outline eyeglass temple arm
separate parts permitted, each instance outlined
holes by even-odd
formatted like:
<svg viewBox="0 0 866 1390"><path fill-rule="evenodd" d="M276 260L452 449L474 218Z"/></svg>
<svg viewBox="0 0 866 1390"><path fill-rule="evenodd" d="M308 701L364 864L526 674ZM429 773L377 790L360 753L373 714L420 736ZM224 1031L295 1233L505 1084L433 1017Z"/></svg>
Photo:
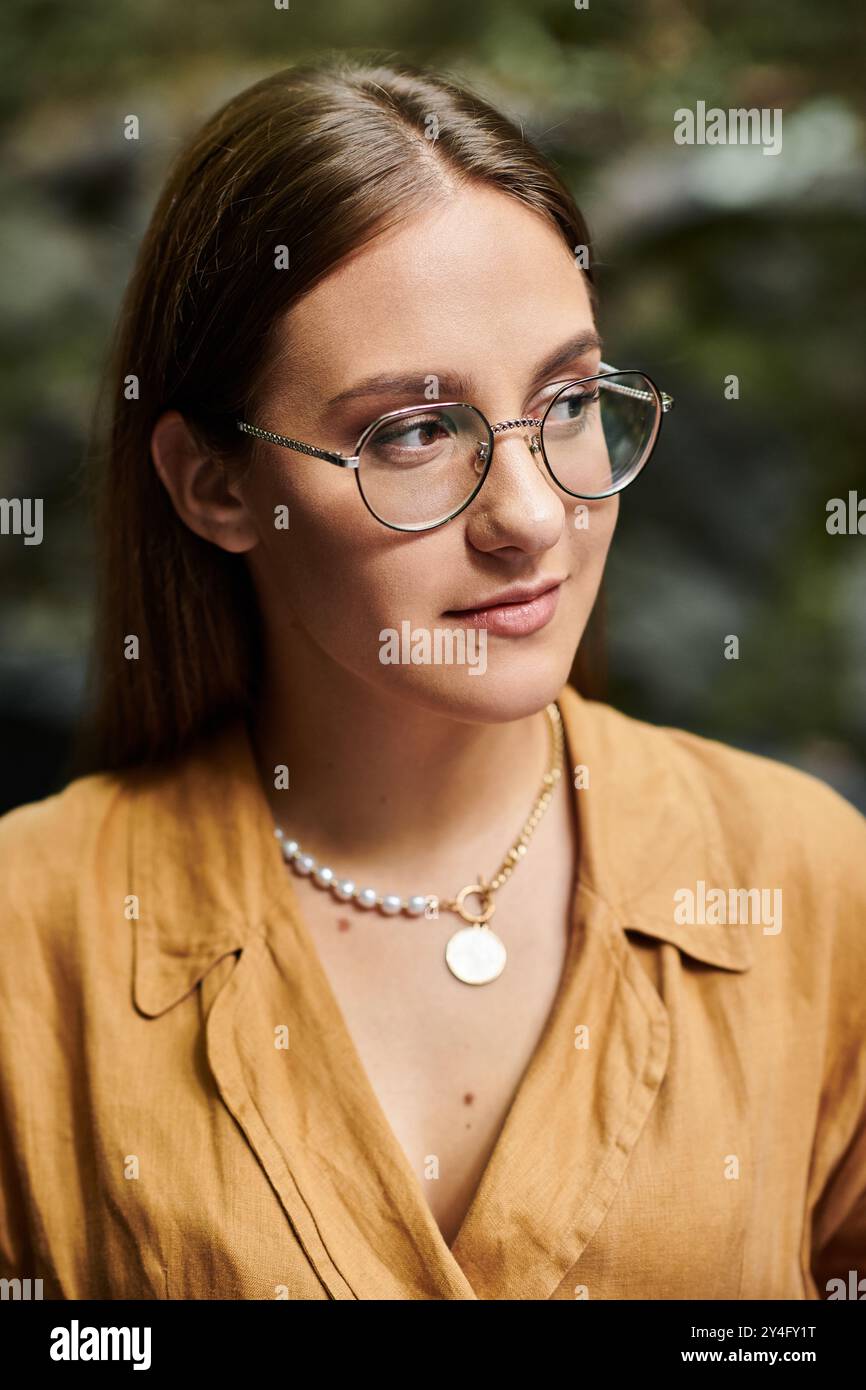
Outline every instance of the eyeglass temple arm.
<svg viewBox="0 0 866 1390"><path fill-rule="evenodd" d="M293 439L254 426L240 420L236 422L238 430L308 455L322 459L342 468L358 468L358 456L345 456L335 452L322 450Z"/></svg>
<svg viewBox="0 0 866 1390"><path fill-rule="evenodd" d="M604 389L634 397L646 401L653 401L651 393L635 388L626 386L620 383L607 382ZM669 412L673 407L674 402L672 396L665 392L660 392L663 413ZM599 366L603 372L615 373L620 370L602 361Z"/></svg>

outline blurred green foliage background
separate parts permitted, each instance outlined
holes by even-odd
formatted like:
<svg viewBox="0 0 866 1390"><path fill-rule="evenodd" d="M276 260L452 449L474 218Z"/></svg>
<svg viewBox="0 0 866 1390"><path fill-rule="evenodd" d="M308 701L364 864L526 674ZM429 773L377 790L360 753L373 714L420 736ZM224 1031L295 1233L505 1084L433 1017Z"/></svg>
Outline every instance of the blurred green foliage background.
<svg viewBox="0 0 866 1390"><path fill-rule="evenodd" d="M828 535L826 503L855 489L865 496L863 327L866 322L864 96L864 8L853 0L764 0L750 4L702 0L591 0L584 10L565 0L289 0L238 0L58 5L41 0L8 0L0 16L2 352L0 497L43 496L46 534L40 547L0 534L0 731L4 770L0 806L33 799L62 784L70 732L80 706L92 606L92 541L83 497L82 462L100 365L137 244L174 150L223 100L266 73L334 47L422 61L466 79L511 114L556 162L574 190L592 231L608 360L646 369L677 401L649 470L625 496L607 574L608 698L631 714L688 728L807 767L866 809L866 535ZM706 106L783 109L783 152L770 158L755 146L678 146L673 139L676 109ZM131 112L142 121L139 142L123 139L123 120ZM740 636L739 661L722 656L727 634ZM739 377L739 400L725 399L725 377Z"/></svg>

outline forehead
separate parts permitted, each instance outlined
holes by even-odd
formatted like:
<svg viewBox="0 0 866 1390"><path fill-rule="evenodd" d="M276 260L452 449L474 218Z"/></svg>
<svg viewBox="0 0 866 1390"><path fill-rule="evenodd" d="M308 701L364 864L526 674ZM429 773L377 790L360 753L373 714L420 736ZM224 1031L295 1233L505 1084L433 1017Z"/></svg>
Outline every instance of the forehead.
<svg viewBox="0 0 866 1390"><path fill-rule="evenodd" d="M405 365L433 370L447 362L481 379L493 360L521 372L578 330L593 328L593 316L584 276L559 229L513 198L483 187L471 187L377 237L318 284L286 315L286 343L303 356L305 371L323 390L338 389L354 376Z"/></svg>

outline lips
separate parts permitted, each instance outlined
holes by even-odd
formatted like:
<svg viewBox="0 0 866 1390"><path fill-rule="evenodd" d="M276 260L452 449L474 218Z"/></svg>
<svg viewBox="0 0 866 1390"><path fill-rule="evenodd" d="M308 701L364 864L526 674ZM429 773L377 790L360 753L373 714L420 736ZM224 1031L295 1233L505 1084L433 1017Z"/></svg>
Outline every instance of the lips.
<svg viewBox="0 0 866 1390"><path fill-rule="evenodd" d="M544 581L540 581L532 585L515 585L495 595L491 598L461 609L447 610L448 615L457 615L470 612L479 612L489 608L500 607L514 603L525 603L533 601L553 588L559 586L563 579L551 578Z"/></svg>
<svg viewBox="0 0 866 1390"><path fill-rule="evenodd" d="M547 625L556 611L562 579L553 579L531 586L523 585L515 586L471 608L447 611L445 615L461 624L486 630L496 635L507 636L526 636Z"/></svg>

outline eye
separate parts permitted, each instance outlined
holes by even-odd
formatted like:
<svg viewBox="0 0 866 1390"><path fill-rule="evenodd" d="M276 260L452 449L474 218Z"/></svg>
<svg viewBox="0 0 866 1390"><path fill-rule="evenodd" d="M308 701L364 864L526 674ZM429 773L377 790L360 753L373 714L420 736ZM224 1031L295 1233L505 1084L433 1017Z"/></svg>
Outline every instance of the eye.
<svg viewBox="0 0 866 1390"><path fill-rule="evenodd" d="M585 427L592 416L600 397L598 384L594 386L576 386L564 391L557 397L552 397L553 401L545 420L545 427L557 428L570 427L573 431Z"/></svg>
<svg viewBox="0 0 866 1390"><path fill-rule="evenodd" d="M440 457L443 449L451 446L459 432L456 424L441 412L431 412L386 422L376 430L364 446L364 455L371 459L394 466L412 467Z"/></svg>

